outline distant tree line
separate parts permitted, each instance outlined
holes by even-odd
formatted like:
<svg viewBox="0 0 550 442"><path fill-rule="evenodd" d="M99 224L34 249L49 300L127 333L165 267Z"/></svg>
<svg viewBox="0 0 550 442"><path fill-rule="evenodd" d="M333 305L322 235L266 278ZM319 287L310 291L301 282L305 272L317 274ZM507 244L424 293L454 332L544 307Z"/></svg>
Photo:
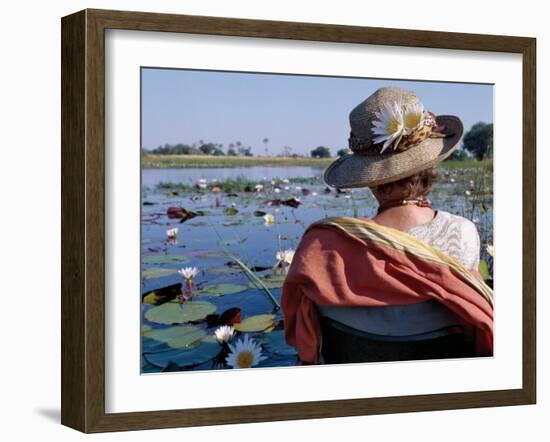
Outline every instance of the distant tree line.
<svg viewBox="0 0 550 442"><path fill-rule="evenodd" d="M245 146L239 141L228 144L225 150L223 144L208 142L201 140L197 143L189 144L177 144L173 145L167 144L148 151L144 150L144 153L148 153L162 155L185 155L244 156L251 157L253 155L251 146ZM454 151L450 158L453 160L465 160L473 158L479 160L493 157L493 124L478 122L472 126L470 130L463 136L463 145ZM329 158L332 156L330 148L321 145L310 151L310 156L318 159ZM284 146L281 153L277 156L298 158L305 156L292 152L291 146ZM265 156L269 156L269 139L265 137L263 140ZM336 151L336 155L340 157L351 152L346 148L342 148Z"/></svg>
<svg viewBox="0 0 550 442"><path fill-rule="evenodd" d="M191 145L179 143L172 145L170 144L160 145L154 149L143 152L152 154L163 155L207 155L222 156L226 155L231 156L253 156L250 146L244 147L241 142L232 143L227 146L227 151L224 151L224 147L223 144L208 142L203 142L202 140L198 143L194 143Z"/></svg>

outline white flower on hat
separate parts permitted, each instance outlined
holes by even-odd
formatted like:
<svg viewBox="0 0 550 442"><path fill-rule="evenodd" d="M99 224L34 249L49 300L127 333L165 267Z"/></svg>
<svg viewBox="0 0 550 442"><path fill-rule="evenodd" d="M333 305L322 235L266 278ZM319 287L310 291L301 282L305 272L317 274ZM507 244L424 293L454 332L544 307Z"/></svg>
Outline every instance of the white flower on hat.
<svg viewBox="0 0 550 442"><path fill-rule="evenodd" d="M393 142L396 147L402 137L405 133L404 116L401 101L398 102L389 102L385 103L381 112L375 112L375 114L378 119L373 121L373 127L372 131L374 135L378 135L373 139L373 143L384 143L379 153L383 153Z"/></svg>
<svg viewBox="0 0 550 442"><path fill-rule="evenodd" d="M418 102L413 104L408 104L404 107L403 112L403 121L405 132L407 135L419 129L423 126L425 121L426 111L422 103Z"/></svg>

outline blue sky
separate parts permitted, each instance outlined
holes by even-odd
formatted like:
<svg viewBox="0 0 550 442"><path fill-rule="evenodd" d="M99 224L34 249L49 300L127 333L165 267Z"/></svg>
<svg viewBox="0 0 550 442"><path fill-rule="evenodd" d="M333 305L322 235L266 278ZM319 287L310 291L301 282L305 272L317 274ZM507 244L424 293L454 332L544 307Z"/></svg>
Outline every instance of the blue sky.
<svg viewBox="0 0 550 442"><path fill-rule="evenodd" d="M427 109L437 114L452 114L461 117L467 131L477 121L493 122L493 87L489 85L368 79L354 78L301 76L273 74L237 73L143 68L142 73L142 143L145 148L154 148L159 145L180 143L191 144L200 140L226 145L239 141L245 146L251 146L254 154L265 154L262 139L268 138L269 154L280 154L284 146L290 146L293 153L303 154L320 145L328 146L334 154L339 149L347 146L349 131L348 113L379 87L394 86L415 90Z"/></svg>

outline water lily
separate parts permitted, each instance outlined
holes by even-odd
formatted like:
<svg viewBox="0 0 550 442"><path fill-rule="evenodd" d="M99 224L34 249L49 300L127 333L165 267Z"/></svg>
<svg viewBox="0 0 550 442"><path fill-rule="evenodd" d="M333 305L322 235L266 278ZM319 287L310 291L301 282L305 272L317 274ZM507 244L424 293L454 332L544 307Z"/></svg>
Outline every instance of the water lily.
<svg viewBox="0 0 550 442"><path fill-rule="evenodd" d="M492 257L494 257L494 245L490 244L487 244L486 249L487 253Z"/></svg>
<svg viewBox="0 0 550 442"><path fill-rule="evenodd" d="M283 183L288 184L289 183L289 179L285 178L281 180Z"/></svg>
<svg viewBox="0 0 550 442"><path fill-rule="evenodd" d="M259 191L263 190L264 186L261 184L256 184L255 187L256 192L261 192Z"/></svg>
<svg viewBox="0 0 550 442"><path fill-rule="evenodd" d="M275 188L274 191L276 193L280 193L281 190L279 188Z"/></svg>
<svg viewBox="0 0 550 442"><path fill-rule="evenodd" d="M455 183L455 179L453 178L451 178L450 181L451 183Z"/></svg>
<svg viewBox="0 0 550 442"><path fill-rule="evenodd" d="M297 186L296 185L295 190L300 191L302 190L302 187L301 186Z"/></svg>
<svg viewBox="0 0 550 442"><path fill-rule="evenodd" d="M470 196L471 195L471 191L470 190L466 190L465 193L466 196Z"/></svg>
<svg viewBox="0 0 550 442"><path fill-rule="evenodd" d="M312 192L311 195L313 196L317 196L318 195L317 192Z"/></svg>
<svg viewBox="0 0 550 442"><path fill-rule="evenodd" d="M403 117L404 117L401 102L389 102L384 104L383 109L379 112L374 113L378 119L373 121L373 126L372 133L377 136L373 139L374 143L384 143L379 153L383 153L389 146L393 144L395 148L400 141L406 130Z"/></svg>
<svg viewBox="0 0 550 442"><path fill-rule="evenodd" d="M266 225L270 225L274 223L275 221L275 220L274 216L270 214L267 214L263 216L265 226Z"/></svg>
<svg viewBox="0 0 550 442"><path fill-rule="evenodd" d="M187 267L179 270L178 271L178 272L184 279L189 280L194 278L199 272L198 268L196 267Z"/></svg>
<svg viewBox="0 0 550 442"><path fill-rule="evenodd" d="M169 240L173 240L177 239L178 229L177 227L169 229L166 232L167 237Z"/></svg>
<svg viewBox="0 0 550 442"><path fill-rule="evenodd" d="M235 334L235 330L233 326L222 325L216 329L214 333L216 337L216 340L221 344L229 342L233 338Z"/></svg>
<svg viewBox="0 0 550 442"><path fill-rule="evenodd" d="M179 303L183 303L186 300L190 299L192 297L193 285L193 279L199 272L198 267L188 267L178 270L178 273L185 279L187 283L187 288L190 296L186 296L182 290L181 296L178 296Z"/></svg>
<svg viewBox="0 0 550 442"><path fill-rule="evenodd" d="M260 345L256 341L252 340L245 334L244 338L238 340L235 345L229 344L230 352L226 359L226 363L233 368L249 368L259 364L263 360L268 359L264 356L262 356L262 350Z"/></svg>
<svg viewBox="0 0 550 442"><path fill-rule="evenodd" d="M276 255L277 263L274 267L282 267L290 265L293 259L295 252L295 250L291 249L288 249L277 252Z"/></svg>

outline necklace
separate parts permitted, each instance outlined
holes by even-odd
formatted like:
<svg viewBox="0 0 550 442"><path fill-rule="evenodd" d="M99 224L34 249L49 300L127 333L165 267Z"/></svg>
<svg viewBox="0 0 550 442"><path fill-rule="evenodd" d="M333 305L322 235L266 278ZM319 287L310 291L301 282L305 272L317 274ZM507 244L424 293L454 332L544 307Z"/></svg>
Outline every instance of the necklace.
<svg viewBox="0 0 550 442"><path fill-rule="evenodd" d="M431 204L429 200L419 199L412 199L408 200L404 199L405 200L398 200L388 201L380 205L378 209L377 214L379 214L384 211L391 208L396 207L407 205L415 205L419 207L432 208Z"/></svg>

